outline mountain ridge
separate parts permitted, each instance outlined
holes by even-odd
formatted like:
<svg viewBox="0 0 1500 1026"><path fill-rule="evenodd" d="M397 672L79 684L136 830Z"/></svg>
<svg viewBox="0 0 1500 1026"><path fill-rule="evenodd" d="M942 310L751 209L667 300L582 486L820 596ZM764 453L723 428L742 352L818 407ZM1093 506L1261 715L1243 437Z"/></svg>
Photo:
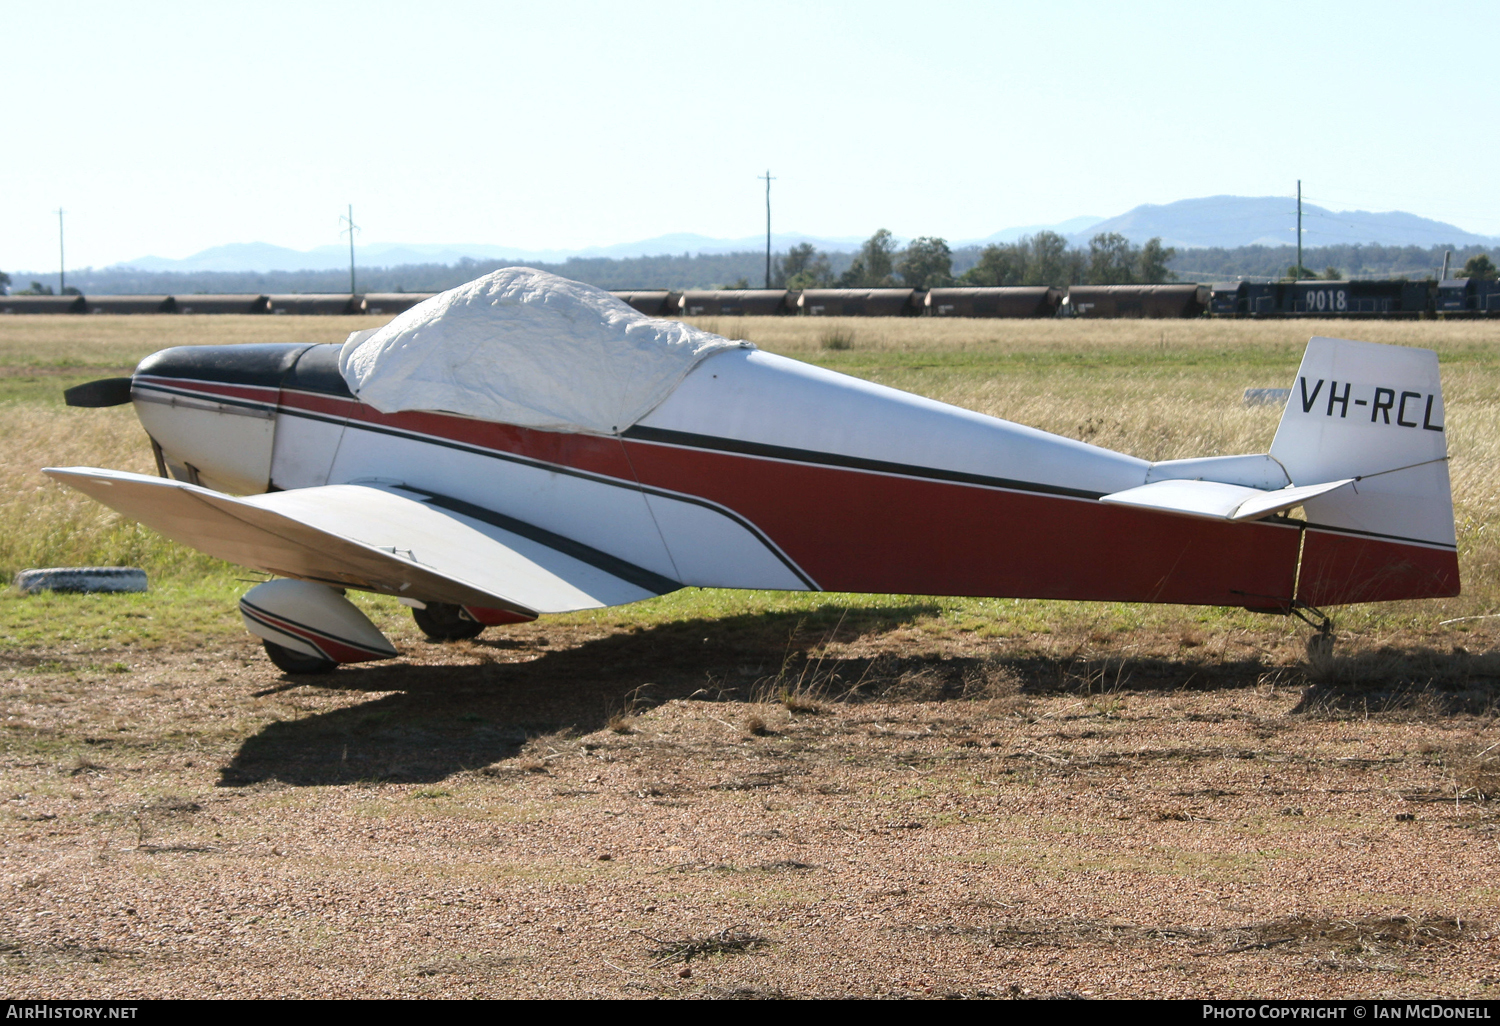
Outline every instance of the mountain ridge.
<svg viewBox="0 0 1500 1026"><path fill-rule="evenodd" d="M1145 204L1091 226L1087 232L1067 236L1074 245L1087 244L1087 238L1097 233L1116 232L1138 243L1158 236L1166 246L1183 249L1297 245L1297 204L1292 197L1244 197L1224 195L1175 201L1166 205ZM1302 205L1303 246L1308 247L1346 243L1393 245L1494 245L1498 239L1467 232L1453 225L1405 212L1335 211L1304 201Z"/></svg>
<svg viewBox="0 0 1500 1026"><path fill-rule="evenodd" d="M1009 227L979 238L951 241L953 250L1010 242L1043 231L1054 231L1079 248L1097 233L1116 232L1138 244L1157 236L1168 246L1181 250L1296 245L1296 201L1283 197L1245 197L1221 195L1139 206L1112 218L1081 216L1054 223ZM557 263L572 258L624 259L685 253L718 254L763 251L765 235L725 239L684 232L619 244L571 249L537 249L486 244L430 244L372 243L356 247L356 261L360 267L383 268L424 264L456 265L466 260L485 261L506 260ZM1404 212L1335 211L1303 202L1303 246L1311 247L1341 243L1435 246L1496 245L1500 238L1483 236L1443 222ZM148 256L111 265L105 270L274 272L335 270L348 267L348 248L334 243L302 251L263 242L222 244L181 259ZM852 252L864 241L857 237L822 237L796 231L772 234L772 249L781 252L804 242L828 252Z"/></svg>

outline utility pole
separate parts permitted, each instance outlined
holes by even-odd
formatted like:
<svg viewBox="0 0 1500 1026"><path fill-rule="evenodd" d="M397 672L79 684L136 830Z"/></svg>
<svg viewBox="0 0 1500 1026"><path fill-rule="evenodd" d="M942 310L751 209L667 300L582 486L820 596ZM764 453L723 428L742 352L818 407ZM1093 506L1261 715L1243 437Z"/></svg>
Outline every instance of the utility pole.
<svg viewBox="0 0 1500 1026"><path fill-rule="evenodd" d="M63 295L65 288L65 262L64 239L64 210L60 207L57 211L59 220L59 295Z"/></svg>
<svg viewBox="0 0 1500 1026"><path fill-rule="evenodd" d="M770 184L773 179L768 168L764 176L756 176L766 181L766 250L765 279L764 288L771 289L771 263L772 257L771 244L771 219Z"/></svg>
<svg viewBox="0 0 1500 1026"><path fill-rule="evenodd" d="M360 229L354 222L352 215L352 202L348 207L347 217L341 216L340 220L348 225L347 229L341 230L342 235L346 230L349 236L350 252L350 285L351 295L357 294L355 275L355 259L354 238L355 232Z"/></svg>
<svg viewBox="0 0 1500 1026"><path fill-rule="evenodd" d="M1297 180L1297 268L1293 280L1300 280L1303 268L1302 243L1302 213L1301 190L1301 181Z"/></svg>

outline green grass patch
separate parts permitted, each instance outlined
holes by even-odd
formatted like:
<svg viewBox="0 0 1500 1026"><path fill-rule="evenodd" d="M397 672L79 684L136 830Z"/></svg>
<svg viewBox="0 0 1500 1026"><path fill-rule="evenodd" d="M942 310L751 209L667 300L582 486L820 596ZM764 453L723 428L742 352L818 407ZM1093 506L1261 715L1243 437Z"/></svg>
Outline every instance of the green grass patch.
<svg viewBox="0 0 1500 1026"><path fill-rule="evenodd" d="M126 649L147 651L160 648L184 649L239 633L244 630L236 609L237 599L250 585L221 573L198 578L180 576L152 582L146 593L81 595L44 592L28 595L11 588L0 591L0 650L69 647L91 652ZM129 662L112 660L107 665L66 667L71 672L130 672ZM42 673L40 664L32 669Z"/></svg>

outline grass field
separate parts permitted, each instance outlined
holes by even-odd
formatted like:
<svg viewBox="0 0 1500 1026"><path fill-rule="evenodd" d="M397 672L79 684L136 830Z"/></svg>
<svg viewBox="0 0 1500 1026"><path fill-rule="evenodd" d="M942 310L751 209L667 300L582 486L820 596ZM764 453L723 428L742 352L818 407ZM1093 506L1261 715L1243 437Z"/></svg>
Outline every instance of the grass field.
<svg viewBox="0 0 1500 1026"><path fill-rule="evenodd" d="M4 792L0 811L0 972L14 997L217 995L835 995L1492 996L1500 991L1494 863L1498 797L1496 460L1500 453L1500 330L1475 322L1308 323L701 319L702 326L802 360L1151 459L1265 451L1279 411L1241 405L1244 388L1288 386L1310 333L1436 348L1441 358L1465 593L1456 599L1340 609L1337 656L1308 664L1298 623L1217 609L907 597L683 591L639 606L557 617L447 647L424 643L401 607L373 596L359 601L406 655L303 685L269 667L233 612L248 575L159 539L41 478L40 465L90 464L151 472L150 451L129 409L67 410L62 387L128 371L142 355L173 344L338 340L380 318L100 317L0 318L0 574L31 566L123 563L147 567L154 591L132 597L0 595Z"/></svg>

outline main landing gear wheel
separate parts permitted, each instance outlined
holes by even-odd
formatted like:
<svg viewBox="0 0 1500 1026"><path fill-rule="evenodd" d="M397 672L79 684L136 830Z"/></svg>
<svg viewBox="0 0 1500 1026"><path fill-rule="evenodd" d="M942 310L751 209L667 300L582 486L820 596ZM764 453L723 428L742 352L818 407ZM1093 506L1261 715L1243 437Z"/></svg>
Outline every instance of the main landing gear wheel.
<svg viewBox="0 0 1500 1026"><path fill-rule="evenodd" d="M267 640L263 640L263 645L267 655L276 667L288 674L299 675L325 674L335 669L338 664L333 660L296 652Z"/></svg>
<svg viewBox="0 0 1500 1026"><path fill-rule="evenodd" d="M430 640L439 642L465 640L477 637L486 626L469 617L458 604L428 603L425 608L412 607L412 614L417 625Z"/></svg>

